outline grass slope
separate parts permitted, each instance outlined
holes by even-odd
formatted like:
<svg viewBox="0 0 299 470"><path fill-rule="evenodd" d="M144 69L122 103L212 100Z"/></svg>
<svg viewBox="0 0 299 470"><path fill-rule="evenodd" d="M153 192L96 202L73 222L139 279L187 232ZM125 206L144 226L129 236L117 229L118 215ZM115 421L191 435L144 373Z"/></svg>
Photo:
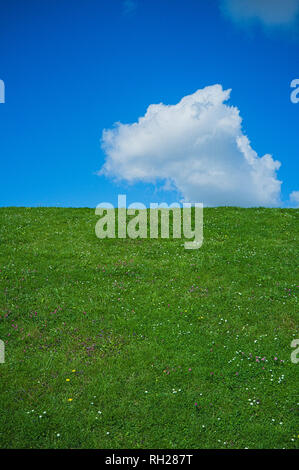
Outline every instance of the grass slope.
<svg viewBox="0 0 299 470"><path fill-rule="evenodd" d="M6 342L6 362L0 365L0 446L6 448L291 448L298 447L298 365L290 361L292 339L298 338L298 210L218 208L204 210L204 244L200 250L185 250L181 240L98 240L93 229L98 218L91 209L27 208L0 208L0 338Z"/></svg>

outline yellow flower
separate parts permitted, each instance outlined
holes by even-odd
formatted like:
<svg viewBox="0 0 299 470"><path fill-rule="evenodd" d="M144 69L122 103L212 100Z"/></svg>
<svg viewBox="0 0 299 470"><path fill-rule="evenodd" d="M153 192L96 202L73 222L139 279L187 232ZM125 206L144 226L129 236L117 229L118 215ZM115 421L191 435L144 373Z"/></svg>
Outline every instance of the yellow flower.
<svg viewBox="0 0 299 470"><path fill-rule="evenodd" d="M71 380L68 378L65 380L68 382Z"/></svg>
<svg viewBox="0 0 299 470"><path fill-rule="evenodd" d="M69 398L68 401L70 402L74 399L71 398Z"/></svg>
<svg viewBox="0 0 299 470"><path fill-rule="evenodd" d="M73 373L77 371L75 370L74 368L72 371Z"/></svg>

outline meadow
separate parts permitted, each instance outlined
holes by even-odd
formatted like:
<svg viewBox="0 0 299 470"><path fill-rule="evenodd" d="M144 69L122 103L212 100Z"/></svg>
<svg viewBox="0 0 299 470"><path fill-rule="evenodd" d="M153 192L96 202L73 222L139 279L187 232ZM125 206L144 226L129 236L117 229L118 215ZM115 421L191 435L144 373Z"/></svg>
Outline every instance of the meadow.
<svg viewBox="0 0 299 470"><path fill-rule="evenodd" d="M5 342L5 363L0 364L0 448L175 448L187 449L210 448L299 448L298 407L298 365L291 362L291 341L298 337L298 269L299 209L268 209L212 208L204 209L204 242L199 250L185 250L181 239L98 239L93 231L98 218L92 209L32 208L0 208L0 339Z"/></svg>

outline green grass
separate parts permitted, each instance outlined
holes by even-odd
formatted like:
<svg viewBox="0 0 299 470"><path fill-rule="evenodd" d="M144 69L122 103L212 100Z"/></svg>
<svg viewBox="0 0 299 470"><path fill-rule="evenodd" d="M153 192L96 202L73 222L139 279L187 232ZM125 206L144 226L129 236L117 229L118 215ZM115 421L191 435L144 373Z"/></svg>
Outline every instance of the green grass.
<svg viewBox="0 0 299 470"><path fill-rule="evenodd" d="M26 208L0 208L0 338L5 341L6 362L0 366L0 447L8 448L298 448L298 365L291 362L291 340L298 337L298 249L299 210L218 208L204 209L204 244L199 250L185 250L181 240L141 240L97 239L93 231L98 218L91 209Z"/></svg>

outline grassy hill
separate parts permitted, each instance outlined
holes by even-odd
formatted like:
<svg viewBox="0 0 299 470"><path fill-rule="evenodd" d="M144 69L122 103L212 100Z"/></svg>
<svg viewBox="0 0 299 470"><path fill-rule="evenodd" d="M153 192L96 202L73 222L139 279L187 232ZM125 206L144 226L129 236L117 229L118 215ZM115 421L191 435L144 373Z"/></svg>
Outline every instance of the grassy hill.
<svg viewBox="0 0 299 470"><path fill-rule="evenodd" d="M0 365L0 447L32 448L298 448L298 365L291 362L291 341L298 336L298 269L299 211L290 209L254 209L222 208L204 209L204 244L199 250L185 250L181 240L97 239L93 231L98 218L91 209L30 208L0 208L0 337L5 343L5 363Z"/></svg>

